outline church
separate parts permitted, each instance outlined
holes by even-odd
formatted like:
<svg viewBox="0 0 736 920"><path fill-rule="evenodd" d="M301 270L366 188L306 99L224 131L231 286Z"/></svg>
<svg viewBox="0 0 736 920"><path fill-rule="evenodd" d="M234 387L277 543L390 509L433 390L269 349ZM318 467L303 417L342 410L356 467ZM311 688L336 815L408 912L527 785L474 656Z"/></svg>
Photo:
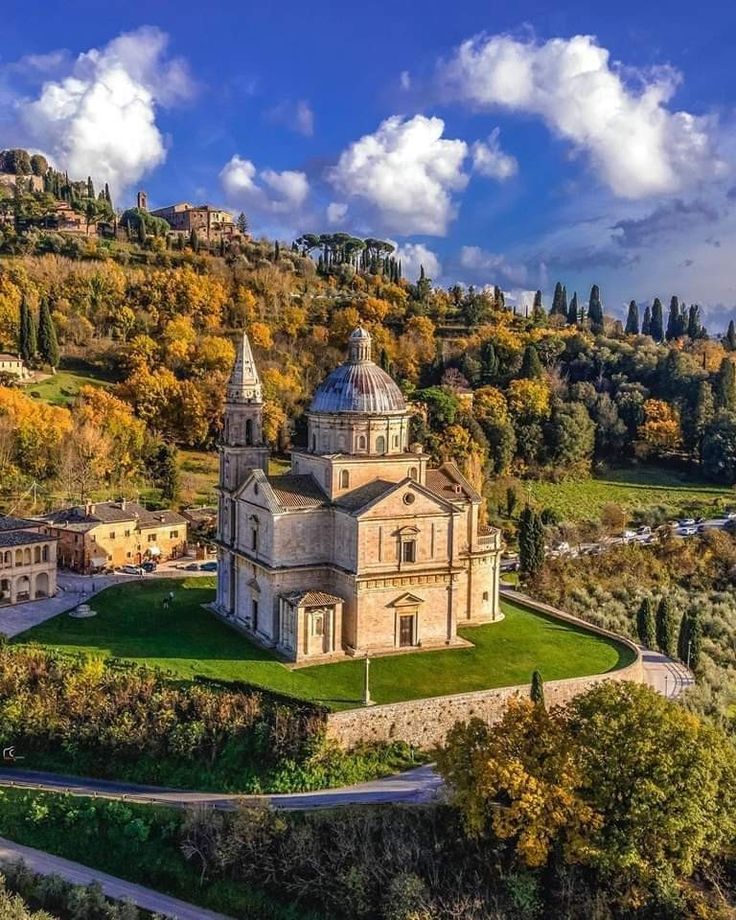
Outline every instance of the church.
<svg viewBox="0 0 736 920"><path fill-rule="evenodd" d="M220 455L218 526L218 580L215 612L235 627L292 662L306 662L466 644L457 634L460 627L489 623L499 618L500 531L480 525L481 496L451 462L434 468L419 444L410 444L410 412L396 382L371 359L371 335L359 327L349 337L347 359L318 386L308 411L307 449L292 451L290 471L280 475L269 475L269 451L264 442L262 386L246 333L239 342L235 365L227 387Z"/></svg>

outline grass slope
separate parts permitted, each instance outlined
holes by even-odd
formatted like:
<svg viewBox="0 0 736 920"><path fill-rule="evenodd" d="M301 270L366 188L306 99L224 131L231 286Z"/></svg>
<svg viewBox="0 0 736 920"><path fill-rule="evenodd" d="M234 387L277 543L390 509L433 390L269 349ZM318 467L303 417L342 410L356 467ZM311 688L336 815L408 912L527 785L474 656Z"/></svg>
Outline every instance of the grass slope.
<svg viewBox="0 0 736 920"><path fill-rule="evenodd" d="M62 365L55 374L42 381L29 384L26 388L26 393L52 405L67 406L74 402L82 386L107 387L112 385L111 381L100 376L98 369L80 362L68 365Z"/></svg>
<svg viewBox="0 0 736 920"><path fill-rule="evenodd" d="M219 457L217 452L179 449L178 453L181 488L180 500L183 507L194 505L216 505L219 470ZM288 470L289 464L282 460L271 458L269 465L269 474L278 475Z"/></svg>
<svg viewBox="0 0 736 920"><path fill-rule="evenodd" d="M69 651L117 657L165 669L180 678L189 679L198 674L226 681L244 681L297 697L322 702L334 709L355 708L361 700L364 665L360 659L291 670L201 608L214 597L212 579L190 579L174 584L168 580L137 581L110 588L92 601L99 615L95 619L77 620L63 614L22 634L15 642L35 642ZM535 668L548 680L606 672L630 663L630 652L616 643L536 614L515 604L504 604L505 619L501 623L461 630L461 635L474 643L474 647L375 658L371 665L371 695L376 702L383 703L526 683ZM177 598L169 610L163 610L162 597L174 586Z"/></svg>
<svg viewBox="0 0 736 920"><path fill-rule="evenodd" d="M539 507L554 509L564 520L591 520L599 518L602 507L609 503L619 504L633 514L635 511L660 506L670 514L724 506L736 501L736 493L731 489L691 478L673 471L656 468L610 470L589 480L558 483L532 482L523 484Z"/></svg>

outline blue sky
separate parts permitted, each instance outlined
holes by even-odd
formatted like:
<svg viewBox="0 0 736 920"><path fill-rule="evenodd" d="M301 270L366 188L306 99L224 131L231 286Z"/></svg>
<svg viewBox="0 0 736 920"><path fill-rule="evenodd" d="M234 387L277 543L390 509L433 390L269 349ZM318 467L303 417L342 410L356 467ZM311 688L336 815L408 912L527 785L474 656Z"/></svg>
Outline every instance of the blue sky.
<svg viewBox="0 0 736 920"><path fill-rule="evenodd" d="M736 276L729 263L736 244L736 68L733 64L736 5L712 3L638 3L503 3L398 1L384 9L350 4L211 4L115 2L50 4L30 17L28 5L9 1L4 8L0 66L0 146L24 145L41 150L72 173L110 179L119 205L131 201L137 188L147 188L152 207L180 199L209 200L248 212L254 232L290 238L304 231L343 230L395 240L410 272L422 261L436 281L499 284L520 301L539 286L548 293L558 278L584 296L596 281L612 313L629 301L677 295L702 305L715 328L736 311Z"/></svg>

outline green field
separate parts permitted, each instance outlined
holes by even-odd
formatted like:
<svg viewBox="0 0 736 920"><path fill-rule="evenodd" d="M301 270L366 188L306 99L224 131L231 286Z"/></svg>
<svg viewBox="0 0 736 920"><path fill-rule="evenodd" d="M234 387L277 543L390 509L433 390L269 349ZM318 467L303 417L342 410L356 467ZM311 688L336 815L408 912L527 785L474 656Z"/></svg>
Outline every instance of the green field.
<svg viewBox="0 0 736 920"><path fill-rule="evenodd" d="M98 615L95 619L77 620L63 614L17 637L16 642L34 642L74 652L121 658L159 667L185 680L200 675L227 681L243 681L304 699L319 701L334 709L352 708L360 704L364 665L359 659L290 670L268 652L256 647L201 607L214 598L212 579L193 578L173 583L169 580L133 581L109 589L91 602ZM505 603L503 622L461 630L461 635L474 643L474 647L375 658L371 665L371 694L376 702L383 703L527 683L536 668L546 680L605 672L627 665L631 654L624 646L532 612L514 604ZM163 610L163 597L173 586L177 595L171 609Z"/></svg>
<svg viewBox="0 0 736 920"><path fill-rule="evenodd" d="M107 387L112 385L112 381L102 378L94 367L87 365L79 364L77 365L60 367L55 374L42 381L28 384L25 389L26 393L53 405L65 406L71 404L78 396L80 388L84 386Z"/></svg>
<svg viewBox="0 0 736 920"><path fill-rule="evenodd" d="M564 520L594 520L599 518L601 510L606 504L615 503L626 509L630 514L650 508L662 507L669 516L684 512L705 510L717 506L721 508L736 502L736 493L733 489L693 479L673 471L656 468L633 469L611 470L589 480L556 483L542 482L522 483L521 487L540 508L552 508Z"/></svg>
<svg viewBox="0 0 736 920"><path fill-rule="evenodd" d="M186 507L196 505L217 505L217 500L216 488L218 483L219 467L219 458L216 451L203 451L179 449L178 453L181 487L180 494L182 506ZM269 463L269 471L271 475L277 475L287 470L288 464L284 461L272 458Z"/></svg>

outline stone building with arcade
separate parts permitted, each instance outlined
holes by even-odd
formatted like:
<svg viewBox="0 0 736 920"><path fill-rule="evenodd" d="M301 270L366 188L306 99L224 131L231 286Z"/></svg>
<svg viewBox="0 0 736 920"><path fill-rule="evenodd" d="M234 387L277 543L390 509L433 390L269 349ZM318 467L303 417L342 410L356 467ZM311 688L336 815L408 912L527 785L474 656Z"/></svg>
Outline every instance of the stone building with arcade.
<svg viewBox="0 0 736 920"><path fill-rule="evenodd" d="M217 544L219 556L216 614L293 662L459 645L458 628L491 622L499 617L500 531L480 524L481 496L451 462L434 468L420 446L409 442L410 413L398 385L371 358L371 336L360 327L350 335L348 358L319 385L308 411L307 449L293 451L288 473L269 475L269 452L262 436L263 390L247 336L243 334L227 390L221 447Z"/></svg>

